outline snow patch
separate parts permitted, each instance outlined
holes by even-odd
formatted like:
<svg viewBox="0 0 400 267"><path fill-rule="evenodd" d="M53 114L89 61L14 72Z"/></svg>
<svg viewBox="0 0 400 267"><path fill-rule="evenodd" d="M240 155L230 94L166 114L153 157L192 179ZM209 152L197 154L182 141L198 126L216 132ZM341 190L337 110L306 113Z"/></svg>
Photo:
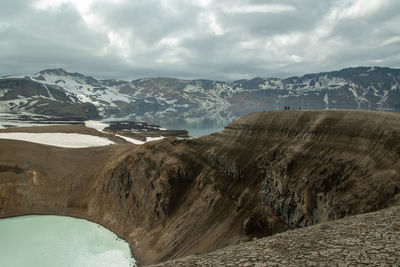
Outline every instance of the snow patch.
<svg viewBox="0 0 400 267"><path fill-rule="evenodd" d="M328 106L329 104L329 99L327 93L326 93L324 97L324 100L323 100Z"/></svg>
<svg viewBox="0 0 400 267"><path fill-rule="evenodd" d="M189 85L186 86L183 90L183 91L188 92L197 92L201 91L199 92L203 91L203 88L199 86L194 86L189 84Z"/></svg>
<svg viewBox="0 0 400 267"><path fill-rule="evenodd" d="M103 132L104 129L110 125L108 123L100 122L102 121L98 121L88 120L90 121L85 121L85 127L90 128L96 129L97 130Z"/></svg>
<svg viewBox="0 0 400 267"><path fill-rule="evenodd" d="M129 142L137 145L141 145L145 143L145 142L135 139L127 137L122 135L116 134L116 136L121 138Z"/></svg>
<svg viewBox="0 0 400 267"><path fill-rule="evenodd" d="M90 102L92 102L91 98L86 95L82 94L77 94L77 97L80 101L85 103L86 102L92 103Z"/></svg>
<svg viewBox="0 0 400 267"><path fill-rule="evenodd" d="M146 142L149 142L159 140L166 138L162 136L158 137L146 137Z"/></svg>
<svg viewBox="0 0 400 267"><path fill-rule="evenodd" d="M142 141L132 138L116 134L116 136L120 137L129 142L138 145L143 145L143 144L148 142L160 140L166 138L162 136L158 137L146 137L146 141Z"/></svg>
<svg viewBox="0 0 400 267"><path fill-rule="evenodd" d="M25 141L47 145L60 147L71 148L80 148L100 146L105 146L110 145L115 143L108 139L103 137L82 134L72 133L30 133L19 132L15 133L0 133L0 139L16 140Z"/></svg>
<svg viewBox="0 0 400 267"><path fill-rule="evenodd" d="M48 85L43 84L43 85L46 89L50 99L55 100L56 100L52 94L51 93L48 87L46 86Z"/></svg>
<svg viewBox="0 0 400 267"><path fill-rule="evenodd" d="M10 90L11 89L4 89L0 90L0 97L4 97Z"/></svg>

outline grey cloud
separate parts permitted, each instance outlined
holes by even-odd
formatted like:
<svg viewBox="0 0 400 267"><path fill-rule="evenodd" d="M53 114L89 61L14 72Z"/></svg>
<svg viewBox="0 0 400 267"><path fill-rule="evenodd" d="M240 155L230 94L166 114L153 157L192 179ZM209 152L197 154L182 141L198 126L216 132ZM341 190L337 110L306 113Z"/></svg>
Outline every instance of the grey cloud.
<svg viewBox="0 0 400 267"><path fill-rule="evenodd" d="M289 32L310 30L315 26L327 10L327 8L323 9L317 5L319 11L315 11L314 9L305 8L304 6L293 5L294 9L295 10L281 13L257 13L227 14L220 10L219 13L219 18L223 24L233 28L237 31L243 31L256 36L261 35L283 34ZM318 2L324 2L323 0Z"/></svg>
<svg viewBox="0 0 400 267"><path fill-rule="evenodd" d="M128 2L117 5L113 5L110 3L103 3L97 4L93 7L97 14L100 14L108 25L112 28L118 29L119 28L129 29L132 33L134 37L142 40L147 44L151 45L156 43L164 37L183 30L192 27L196 24L196 19L199 9L191 5L182 5L175 11L165 9L160 3L160 1L151 0Z"/></svg>
<svg viewBox="0 0 400 267"><path fill-rule="evenodd" d="M22 13L26 12L29 7L27 4L27 1L23 0L15 0L13 1L5 1L1 2L0 7L0 14L1 22L5 22L19 14L24 14Z"/></svg>
<svg viewBox="0 0 400 267"><path fill-rule="evenodd" d="M141 0L116 3L98 0L87 11L94 21L91 25L72 3L47 10L36 10L31 6L35 1L8 0L0 2L0 75L35 72L49 67L60 67L101 78L114 78L133 79L143 77L165 76L184 78L204 78L230 80L243 78L299 75L311 72L327 71L344 67L362 65L376 65L399 67L400 57L399 0L380 0L380 6L362 16L340 17L346 8L358 1L287 0L283 1L233 0L210 1L209 6L202 6L191 0ZM228 13L225 8L233 6L238 7L267 4L292 6L279 12ZM331 16L334 10L338 11L336 18Z"/></svg>

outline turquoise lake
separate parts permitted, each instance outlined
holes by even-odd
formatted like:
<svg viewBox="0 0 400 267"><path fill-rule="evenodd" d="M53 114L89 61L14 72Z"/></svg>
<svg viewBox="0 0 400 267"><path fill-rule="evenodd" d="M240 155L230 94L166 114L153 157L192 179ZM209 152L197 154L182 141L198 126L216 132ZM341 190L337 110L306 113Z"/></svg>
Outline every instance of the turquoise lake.
<svg viewBox="0 0 400 267"><path fill-rule="evenodd" d="M100 225L82 219L78 219L70 217L45 215L31 215L4 219L0 219L0 266L25 267L69 266L73 267L77 266L88 267L94 266L99 267L105 267L116 266L120 267L136 266L135 261L132 257L129 246L127 242L117 237L114 233Z"/></svg>
<svg viewBox="0 0 400 267"><path fill-rule="evenodd" d="M161 123L161 127L171 130L187 130L191 136L195 137L199 137L213 133L218 132L223 130L225 126L229 124L233 119L228 119L220 121L214 120L205 120L191 121L187 121L182 119L178 119L173 121L166 121Z"/></svg>

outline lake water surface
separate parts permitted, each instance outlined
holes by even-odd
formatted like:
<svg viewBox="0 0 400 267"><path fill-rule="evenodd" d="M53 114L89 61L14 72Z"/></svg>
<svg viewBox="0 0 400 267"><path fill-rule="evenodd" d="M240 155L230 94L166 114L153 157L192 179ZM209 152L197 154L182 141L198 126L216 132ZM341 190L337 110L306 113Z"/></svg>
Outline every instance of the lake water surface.
<svg viewBox="0 0 400 267"><path fill-rule="evenodd" d="M82 219L78 219L70 217L58 216L30 215L4 219L0 219L0 266L26 267L69 266L73 267L77 266L88 267L94 266L99 267L122 266L120 267L136 266L135 261L132 257L128 243L123 240L118 238L115 234L102 226Z"/></svg>
<svg viewBox="0 0 400 267"><path fill-rule="evenodd" d="M218 132L223 130L225 126L226 126L234 119L218 120L220 121L214 120L199 120L195 121L181 119L179 120L161 122L161 127L171 130L187 130L191 136L195 137L199 137L213 133Z"/></svg>

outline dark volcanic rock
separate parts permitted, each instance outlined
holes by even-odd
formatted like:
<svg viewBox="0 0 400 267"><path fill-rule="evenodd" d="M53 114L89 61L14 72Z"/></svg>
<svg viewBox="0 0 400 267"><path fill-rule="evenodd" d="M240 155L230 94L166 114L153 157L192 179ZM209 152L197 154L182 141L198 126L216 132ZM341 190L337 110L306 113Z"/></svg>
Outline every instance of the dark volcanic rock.
<svg viewBox="0 0 400 267"><path fill-rule="evenodd" d="M116 122L110 122L108 127L105 128L105 130L117 131L126 130L143 130L150 131L157 130L161 127L158 125L147 124L146 122L122 121L118 121Z"/></svg>
<svg viewBox="0 0 400 267"><path fill-rule="evenodd" d="M122 121L116 122L110 122L109 126L104 129L105 131L113 133L143 141L146 141L146 137L169 137L190 138L187 130L166 130L161 128L157 125L148 124L144 122Z"/></svg>

